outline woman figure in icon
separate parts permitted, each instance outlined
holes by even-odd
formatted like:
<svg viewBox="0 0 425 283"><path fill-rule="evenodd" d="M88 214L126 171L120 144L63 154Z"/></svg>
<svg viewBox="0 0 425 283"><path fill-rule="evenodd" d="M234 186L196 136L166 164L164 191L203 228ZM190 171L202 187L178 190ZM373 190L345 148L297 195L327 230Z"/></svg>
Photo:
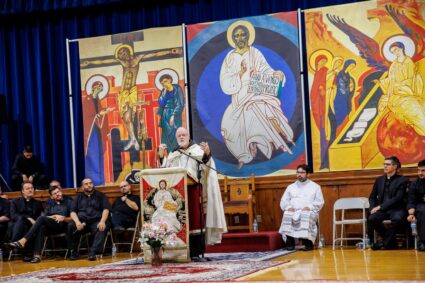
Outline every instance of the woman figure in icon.
<svg viewBox="0 0 425 283"><path fill-rule="evenodd" d="M105 76L97 75L89 79L86 84L86 92L87 94L85 102L85 110L87 114L87 117L93 117L89 128L87 128L88 132L84 135L87 137L85 151L86 175L87 177L92 179L95 185L101 185L105 183L104 174L104 161L103 154L104 154L102 134L102 128L107 126L105 123L105 115L115 109L113 108L102 108L100 101L108 94L109 88L109 84Z"/></svg>

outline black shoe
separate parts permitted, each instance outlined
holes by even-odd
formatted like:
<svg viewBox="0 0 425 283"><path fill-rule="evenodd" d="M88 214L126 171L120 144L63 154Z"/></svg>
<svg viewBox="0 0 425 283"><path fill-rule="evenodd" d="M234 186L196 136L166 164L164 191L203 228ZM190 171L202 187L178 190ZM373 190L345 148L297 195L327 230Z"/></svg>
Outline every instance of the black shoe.
<svg viewBox="0 0 425 283"><path fill-rule="evenodd" d="M38 256L33 257L30 261L30 263L37 263L41 262L41 258Z"/></svg>
<svg viewBox="0 0 425 283"><path fill-rule="evenodd" d="M306 239L302 239L303 245L304 243L304 248L301 250L305 251L309 251L314 249L314 246L311 240Z"/></svg>
<svg viewBox="0 0 425 283"><path fill-rule="evenodd" d="M68 260L74 261L72 260L78 260L79 258L79 254L75 252L71 252L71 254L68 258Z"/></svg>
<svg viewBox="0 0 425 283"><path fill-rule="evenodd" d="M383 241L383 249L386 250L393 250L398 248L398 245L395 239L388 239L384 238Z"/></svg>
<svg viewBox="0 0 425 283"><path fill-rule="evenodd" d="M394 250L398 248L398 246L396 245L391 244L387 245L384 245L382 249L385 250Z"/></svg>
<svg viewBox="0 0 425 283"><path fill-rule="evenodd" d="M88 259L90 261L95 261L96 259L96 255L94 254L89 254Z"/></svg>
<svg viewBox="0 0 425 283"><path fill-rule="evenodd" d="M379 243L381 242L377 243L373 243L371 247L372 250L381 250L385 249L383 243Z"/></svg>
<svg viewBox="0 0 425 283"><path fill-rule="evenodd" d="M195 256L190 259L194 262L205 262L209 261L207 258Z"/></svg>
<svg viewBox="0 0 425 283"><path fill-rule="evenodd" d="M310 251L314 249L313 245L305 245L304 248L301 249L304 251Z"/></svg>
<svg viewBox="0 0 425 283"><path fill-rule="evenodd" d="M33 256L24 256L22 260L25 262L31 262L33 258Z"/></svg>
<svg viewBox="0 0 425 283"><path fill-rule="evenodd" d="M290 236L286 236L286 249L289 250L294 250L295 248L295 240L294 238Z"/></svg>
<svg viewBox="0 0 425 283"><path fill-rule="evenodd" d="M424 252L422 251L425 251L425 243L422 241L421 240L418 244L418 249L417 247L418 251Z"/></svg>
<svg viewBox="0 0 425 283"><path fill-rule="evenodd" d="M18 241L14 241L16 242L11 242L4 244L10 249L22 249L25 247Z"/></svg>

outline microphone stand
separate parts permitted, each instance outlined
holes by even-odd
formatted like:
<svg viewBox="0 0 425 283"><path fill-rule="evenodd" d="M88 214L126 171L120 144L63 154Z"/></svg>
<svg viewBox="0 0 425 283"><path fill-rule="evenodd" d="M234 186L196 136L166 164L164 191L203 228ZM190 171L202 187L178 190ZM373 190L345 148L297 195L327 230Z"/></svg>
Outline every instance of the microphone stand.
<svg viewBox="0 0 425 283"><path fill-rule="evenodd" d="M12 190L9 186L5 179L4 179L2 174L0 172L0 178L6 186L10 193L11 191L12 193Z"/></svg>
<svg viewBox="0 0 425 283"><path fill-rule="evenodd" d="M190 154L186 153L183 149L179 148L177 151L182 154L196 161L197 163L197 182L201 189L200 199L199 201L200 211L200 215L201 231L200 233L202 245L202 250L201 255L204 260L204 261L208 261L208 259L206 259L204 255L206 247L205 243L204 234L205 222L204 218L203 203L202 199L203 193L203 187L201 183L200 184L202 170L201 172L201 164L202 164L208 168L213 170L221 174L218 170L206 164L201 160L195 157Z"/></svg>
<svg viewBox="0 0 425 283"><path fill-rule="evenodd" d="M186 153L183 149L180 148L175 150L184 155L185 155L190 158L196 161L198 165L197 170L198 168L197 176L198 180L200 180L201 174L200 165L202 164L206 167L215 171L219 174L225 175L224 174L215 168L212 167L204 163L203 162L203 161L195 157L190 154Z"/></svg>

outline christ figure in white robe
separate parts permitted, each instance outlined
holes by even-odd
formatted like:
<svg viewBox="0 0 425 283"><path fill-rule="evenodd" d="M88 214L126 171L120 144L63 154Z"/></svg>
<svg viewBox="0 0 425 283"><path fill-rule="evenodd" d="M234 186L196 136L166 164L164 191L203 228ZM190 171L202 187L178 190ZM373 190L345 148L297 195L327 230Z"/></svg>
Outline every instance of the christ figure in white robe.
<svg viewBox="0 0 425 283"><path fill-rule="evenodd" d="M291 154L293 154L286 142L293 144L293 131L289 124L288 120L282 112L280 100L274 95L254 92L249 90L250 80L254 74L258 75L264 74L278 78L283 86L285 82L285 75L280 71L274 71L270 66L261 52L248 44L249 38L249 30L244 24L235 27L231 33L234 44L236 48L228 53L223 62L220 73L220 84L224 93L232 96L232 101L223 114L221 126L221 130L226 146L239 163L239 168L252 161L257 154L257 148L270 160L273 151L280 149Z"/></svg>

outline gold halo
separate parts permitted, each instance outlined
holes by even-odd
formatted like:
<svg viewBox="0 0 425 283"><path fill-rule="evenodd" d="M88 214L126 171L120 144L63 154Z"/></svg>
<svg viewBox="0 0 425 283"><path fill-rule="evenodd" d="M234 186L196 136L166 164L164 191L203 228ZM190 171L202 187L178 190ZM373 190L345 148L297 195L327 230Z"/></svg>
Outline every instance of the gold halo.
<svg viewBox="0 0 425 283"><path fill-rule="evenodd" d="M126 44L121 44L123 45L118 46L115 51L115 58L118 58L118 52L123 48L128 48L130 51L130 55L133 55L134 53L133 49L130 45Z"/></svg>
<svg viewBox="0 0 425 283"><path fill-rule="evenodd" d="M400 42L404 44L405 48L405 53L409 58L413 57L416 51L416 47L415 44L411 38L405 35L396 35L387 39L383 45L382 46L382 52L386 60L390 61L388 62L393 62L396 58L396 56L391 53L390 48L391 44L395 42Z"/></svg>
<svg viewBox="0 0 425 283"><path fill-rule="evenodd" d="M313 71L317 71L314 69L316 68L315 63L317 57L321 55L323 55L327 58L327 62L325 65L329 70L332 66L331 67L332 62L331 62L333 57L332 53L329 51L325 49L319 49L315 51L314 51L310 57L309 62L310 67Z"/></svg>
<svg viewBox="0 0 425 283"><path fill-rule="evenodd" d="M85 89L86 93L88 96L92 96L93 92L93 84L96 82L100 82L102 85L103 89L98 95L99 99L102 100L108 93L110 88L108 79L104 76L100 74L96 74L96 75L91 76L87 81L85 85Z"/></svg>
<svg viewBox="0 0 425 283"><path fill-rule="evenodd" d="M172 80L171 84L178 84L179 82L179 78L177 72L173 69L169 68L165 68L165 69L160 70L157 74L155 78L155 84L156 88L160 91L164 90L162 89L164 88L159 80L160 79L162 75L167 74L171 76Z"/></svg>
<svg viewBox="0 0 425 283"><path fill-rule="evenodd" d="M250 47L253 43L255 39L255 30L253 26L250 22L244 20L240 20L231 24L227 30L227 38L229 45L233 47L234 48L236 48L235 44L232 37L233 31L236 27L241 25L246 27L247 28L249 32L249 37L248 44Z"/></svg>

